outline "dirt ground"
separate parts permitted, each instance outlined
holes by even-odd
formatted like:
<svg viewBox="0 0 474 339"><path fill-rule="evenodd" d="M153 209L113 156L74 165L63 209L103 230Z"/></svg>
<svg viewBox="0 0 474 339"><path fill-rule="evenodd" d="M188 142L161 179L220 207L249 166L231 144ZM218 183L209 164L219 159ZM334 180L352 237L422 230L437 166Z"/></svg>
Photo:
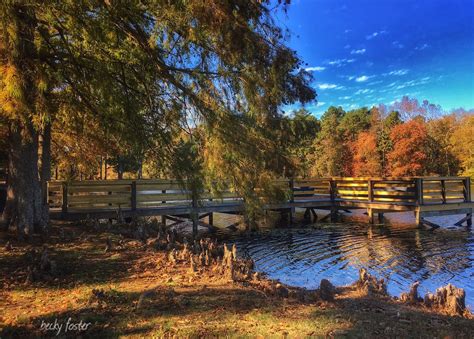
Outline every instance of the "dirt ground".
<svg viewBox="0 0 474 339"><path fill-rule="evenodd" d="M251 280L234 282L213 267L202 267L191 273L187 263L170 264L167 250L159 250L149 244L113 233L105 229L101 230L83 225L68 225L63 232L56 226L44 244L37 238L28 243L17 243L12 234L0 234L0 338L22 338L44 336L73 337L246 337L380 337L473 338L474 320L465 318L448 316L422 307L403 304L389 297L367 297L353 287L338 288L335 300L328 302L315 298L304 298L268 291ZM49 258L54 264L54 273L31 280L32 252L41 253L45 245L48 249Z"/></svg>

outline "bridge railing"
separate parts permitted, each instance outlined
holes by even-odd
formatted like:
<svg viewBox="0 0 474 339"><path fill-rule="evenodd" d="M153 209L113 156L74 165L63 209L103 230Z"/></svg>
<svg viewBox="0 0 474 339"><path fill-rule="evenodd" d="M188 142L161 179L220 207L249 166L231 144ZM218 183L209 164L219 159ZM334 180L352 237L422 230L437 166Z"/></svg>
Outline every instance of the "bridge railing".
<svg viewBox="0 0 474 339"><path fill-rule="evenodd" d="M404 178L336 178L290 179L282 179L278 181L283 187L287 187L289 199L282 203L293 203L317 201L334 203L341 202L408 205L448 204L467 202L471 202L470 177L426 177ZM193 206L193 193L176 180L146 180L120 180L76 181L69 182L53 181L48 183L47 200L51 210L61 210L65 213L81 212L85 213L94 211L152 209L176 206ZM229 189L214 194L210 189L201 193L199 202L202 206L233 204L240 203L243 199L236 193Z"/></svg>

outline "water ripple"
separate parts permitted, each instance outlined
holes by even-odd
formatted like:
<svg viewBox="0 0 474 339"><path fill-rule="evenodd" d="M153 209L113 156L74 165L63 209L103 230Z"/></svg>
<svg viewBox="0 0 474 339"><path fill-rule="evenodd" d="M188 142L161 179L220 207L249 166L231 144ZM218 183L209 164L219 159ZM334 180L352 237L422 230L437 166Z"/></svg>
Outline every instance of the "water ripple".
<svg viewBox="0 0 474 339"><path fill-rule="evenodd" d="M474 236L471 232L461 229L439 229L435 232L406 226L402 228L394 226L384 227L353 223L347 224L329 224L307 229L296 229L274 230L248 238L234 240L242 254L250 256L255 262L257 270L267 273L270 277L292 285L310 288L316 288L322 278L327 278L337 285L348 284L356 280L359 267L365 267L380 277L388 277L388 290L393 296L407 290L414 281L420 281L420 292L425 293L448 283L452 283L466 290L466 302L472 310L474 305Z"/></svg>

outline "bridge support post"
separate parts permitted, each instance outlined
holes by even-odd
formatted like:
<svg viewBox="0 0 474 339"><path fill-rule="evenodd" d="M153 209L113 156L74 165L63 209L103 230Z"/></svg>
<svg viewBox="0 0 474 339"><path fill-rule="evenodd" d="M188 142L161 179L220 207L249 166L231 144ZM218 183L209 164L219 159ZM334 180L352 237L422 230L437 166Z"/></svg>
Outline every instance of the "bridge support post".
<svg viewBox="0 0 474 339"><path fill-rule="evenodd" d="M337 213L338 211L336 207L331 207L330 218L331 222L337 222Z"/></svg>
<svg viewBox="0 0 474 339"><path fill-rule="evenodd" d="M289 181L290 197L290 203L293 204L294 202L294 180L292 177ZM289 212L289 222L290 226L293 225L294 221L295 214L296 210L295 207L291 206Z"/></svg>
<svg viewBox="0 0 474 339"><path fill-rule="evenodd" d="M192 208L191 215L192 221L193 239L195 239L198 233L199 211L198 213L197 206L197 197L195 192L193 190L192 195Z"/></svg>
<svg viewBox="0 0 474 339"><path fill-rule="evenodd" d="M381 212L377 213L378 215L378 222L381 224L385 223L384 222L384 213L379 213Z"/></svg>
<svg viewBox="0 0 474 339"><path fill-rule="evenodd" d="M368 208L367 211L368 216L369 218L369 222L370 224L374 224L375 222L375 218L374 218L375 216L372 208Z"/></svg>
<svg viewBox="0 0 474 339"><path fill-rule="evenodd" d="M421 212L418 210L416 210L415 213L416 225L419 227L421 227L423 223L423 218Z"/></svg>
<svg viewBox="0 0 474 339"><path fill-rule="evenodd" d="M209 225L213 226L214 225L213 220L213 212L210 212L208 216L208 221Z"/></svg>
<svg viewBox="0 0 474 339"><path fill-rule="evenodd" d="M166 222L167 220L166 215L161 215L161 223L165 228L166 226Z"/></svg>

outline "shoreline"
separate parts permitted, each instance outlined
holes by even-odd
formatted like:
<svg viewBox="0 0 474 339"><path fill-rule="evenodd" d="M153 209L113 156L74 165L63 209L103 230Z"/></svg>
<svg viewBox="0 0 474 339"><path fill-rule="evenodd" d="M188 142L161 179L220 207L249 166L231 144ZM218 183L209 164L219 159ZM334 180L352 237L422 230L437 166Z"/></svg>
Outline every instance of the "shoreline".
<svg viewBox="0 0 474 339"><path fill-rule="evenodd" d="M86 229L82 235L71 237L71 230L52 236L48 241L47 270L28 283L29 254L32 250L43 251L41 244L22 244L11 241L11 250L6 250L2 239L0 254L2 273L11 272L10 277L3 273L1 282L2 307L5 311L0 320L2 337L48 335L40 330L42 321L81 321L92 323L83 334L113 337L120 335L131 337L146 335L167 336L211 336L220 335L233 336L280 335L299 336L377 335L406 336L424 324L423 331L433 335L447 335L466 336L474 330L473 319L448 316L437 311L407 303L398 302L380 293L365 294L361 286L328 287L330 294L322 296L320 292L287 286L271 279L251 276L241 280L238 274L247 273L248 264L232 260L233 271L229 268L231 249L215 252L221 254L207 265L205 256L194 255L195 265L184 259L182 251L170 245L170 234L158 241L154 237L144 242L107 232ZM210 314L217 319L202 323L201 318ZM148 324L139 330L132 322ZM176 262L168 256L175 250ZM373 293L373 286L369 284L369 290ZM197 265L199 259L205 265ZM236 279L230 279L233 273Z"/></svg>

